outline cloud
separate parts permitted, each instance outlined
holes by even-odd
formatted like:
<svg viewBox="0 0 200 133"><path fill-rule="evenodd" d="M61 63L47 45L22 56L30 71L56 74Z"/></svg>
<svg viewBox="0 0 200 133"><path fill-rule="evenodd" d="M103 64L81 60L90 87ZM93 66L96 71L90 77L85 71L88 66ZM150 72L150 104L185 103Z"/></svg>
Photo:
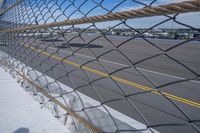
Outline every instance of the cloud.
<svg viewBox="0 0 200 133"><path fill-rule="evenodd" d="M62 10L66 8L68 5L67 3L63 4L60 8L62 9L58 9L58 6L53 4L53 1L51 4L39 6L35 4L27 6L26 8L26 12L22 12L22 16L24 16L24 20L20 20L21 22L23 21L26 23L35 23L36 16L38 16L37 18L40 24L54 22L55 20L54 18L58 17L57 21L62 21L67 19L67 17L63 15L63 11ZM135 28L148 28L168 18L163 16L162 16L159 16L155 17L142 18L134 19L130 19L127 21L129 25ZM200 27L200 22L199 24L200 17L200 13L185 13L187 14L182 14L178 15L177 20L182 23L193 26L194 27ZM128 1L121 4L121 5L116 8L114 12L127 11L127 10L138 9L139 9L145 6L143 5L132 1ZM158 0L152 5L154 6L172 3L187 1L185 0ZM108 12L104 10L100 7L96 7L93 11L87 15L91 16L100 15L107 13ZM160 25L160 27L167 28L177 28L184 27L172 21L171 21L164 24ZM104 3L103 7L105 7L110 10L114 7L116 6L118 1L113 2L109 1L109 3ZM99 25L103 28L110 26L111 27L118 23L117 21L111 21L113 22L107 22ZM65 12L67 16L68 16L78 9L74 8L76 7L70 6ZM89 7L90 6L88 5L92 3L88 3L81 9L85 13L95 6L95 3L94 5ZM74 19L83 17L83 15L79 12L75 12L70 18L70 19ZM143 3L149 4L153 1L151 0L142 0ZM49 10L49 7L51 7L51 10ZM87 9L83 9L86 8L90 7ZM81 24L80 27L82 26Z"/></svg>

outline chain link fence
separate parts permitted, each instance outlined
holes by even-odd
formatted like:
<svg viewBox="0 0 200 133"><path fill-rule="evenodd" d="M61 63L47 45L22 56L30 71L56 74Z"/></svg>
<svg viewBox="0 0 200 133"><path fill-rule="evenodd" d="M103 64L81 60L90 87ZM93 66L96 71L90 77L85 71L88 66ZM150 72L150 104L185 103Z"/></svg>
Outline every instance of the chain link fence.
<svg viewBox="0 0 200 133"><path fill-rule="evenodd" d="M181 0L174 4L174 1L156 0L117 0L115 1L107 0L4 0L1 6L0 21L0 35L1 65L13 75L24 88L29 93L46 109L51 110L54 116L73 132L93 132L98 133L103 132L107 133L122 132L164 132L168 133L187 132L200 132L200 93L199 89L200 59L200 31L199 26L200 12L200 1L196 0L184 2Z"/></svg>

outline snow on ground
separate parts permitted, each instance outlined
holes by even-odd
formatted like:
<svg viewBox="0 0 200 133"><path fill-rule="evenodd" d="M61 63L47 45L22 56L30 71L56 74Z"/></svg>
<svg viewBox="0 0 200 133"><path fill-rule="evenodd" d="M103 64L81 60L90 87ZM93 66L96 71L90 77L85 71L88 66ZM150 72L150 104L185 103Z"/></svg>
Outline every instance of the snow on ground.
<svg viewBox="0 0 200 133"><path fill-rule="evenodd" d="M48 110L41 109L41 107L39 103L32 98L29 94L24 91L16 81L17 80L13 78L6 72L0 67L0 133L69 133L68 129L63 125L55 118L53 116Z"/></svg>

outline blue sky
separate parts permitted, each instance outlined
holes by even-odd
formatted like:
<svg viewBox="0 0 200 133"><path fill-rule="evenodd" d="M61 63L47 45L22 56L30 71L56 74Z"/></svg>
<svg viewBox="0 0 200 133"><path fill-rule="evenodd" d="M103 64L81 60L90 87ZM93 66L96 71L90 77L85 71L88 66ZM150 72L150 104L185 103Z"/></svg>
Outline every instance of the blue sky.
<svg viewBox="0 0 200 133"><path fill-rule="evenodd" d="M67 19L67 17L66 16L70 16L69 20L70 19L74 19L83 17L85 16L81 13L87 14L87 16L91 16L100 15L108 13L108 11L117 12L128 10L135 9L143 8L145 3L145 5L149 5L151 4L153 0L77 0L73 3L74 5L69 1L74 1L74 0L57 0L57 4L55 2L56 0L32 0L30 5L30 3L26 5L27 12L23 12L21 16L30 18L32 19L28 22L34 22L35 20L35 16L39 16L37 18L40 24L44 23L46 21L47 23L51 22L55 22L54 21L56 17L58 22ZM135 28L148 28L158 23L167 19L167 17L161 16L157 17L151 17L145 18L133 19L126 21L128 22L126 23ZM191 26L198 27L200 28L200 13L188 13L186 14L182 14L177 17L177 20ZM185 28L180 25L179 25L172 21L170 21L158 27L159 28ZM158 0L151 5L155 6L159 5L172 3L186 1L184 0ZM107 27L112 26L120 22L118 21L113 21L115 22L110 22L96 24L101 28L102 27ZM97 5L97 3L101 3L101 6ZM81 12L77 11L78 7ZM63 14L63 10L65 14L67 15L65 16ZM27 23L28 19L24 21ZM123 27L123 24L119 26ZM26 0L26 3L28 3Z"/></svg>
<svg viewBox="0 0 200 133"><path fill-rule="evenodd" d="M127 1L119 0L102 0L97 0L91 1L93 0L86 0L88 1L84 3L84 2L84 0L78 0L74 3L78 8L83 2L83 6L81 6L80 10L85 13L89 13L88 16L90 16L101 15L109 12L104 9L105 8L110 11L117 12L127 10L143 8L144 6L143 4L149 5L151 4L153 0L125 0ZM167 17L159 16L161 17L154 17L135 19L129 20L128 23L129 24L134 27L137 28L147 28L158 23L167 19ZM188 25L191 25L195 27L199 27L200 29L200 13L188 13L186 14L182 14L177 17L177 20L184 23ZM156 6L160 5L173 3L187 1L185 0L158 0L152 4L152 6ZM162 27L171 28L180 28L184 27L172 21L170 21L162 25L160 25L161 29ZM70 17L72 18L70 19L83 17L83 15L81 13L77 12ZM68 14L72 13L75 9L76 10L73 6L70 6L66 12ZM111 26L115 23L117 24L118 22L108 22L103 25L110 26ZM93 7L97 6L95 3L95 2L100 3L104 7L102 9L100 6L99 6L94 9L93 8ZM64 8L67 5L72 4L69 2L65 2L64 6L60 6ZM64 0L59 0L59 2L58 3L63 1ZM89 11L92 9L93 9L90 13Z"/></svg>

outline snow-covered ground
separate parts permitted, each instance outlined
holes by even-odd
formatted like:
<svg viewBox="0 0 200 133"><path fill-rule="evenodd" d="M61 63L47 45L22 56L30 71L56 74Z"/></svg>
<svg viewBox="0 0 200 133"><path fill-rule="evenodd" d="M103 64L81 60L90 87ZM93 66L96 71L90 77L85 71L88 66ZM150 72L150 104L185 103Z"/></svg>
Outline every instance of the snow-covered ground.
<svg viewBox="0 0 200 133"><path fill-rule="evenodd" d="M0 66L0 133L69 133L69 132L66 127L62 124L55 118L53 116L48 110L41 109L41 105L36 101L26 92L21 88L19 83L15 82L17 80L10 76L8 72L5 72Z"/></svg>
<svg viewBox="0 0 200 133"><path fill-rule="evenodd" d="M39 93L35 93L35 88L30 85L12 70L9 70L7 66L2 66L9 72L5 72L0 66L0 133L71 133L69 132L78 133L87 133L91 131L84 126L70 115L66 115L66 111L46 99ZM99 102L77 91L76 93L66 95L62 96L65 100L68 106L74 110L80 110L83 108L90 107L100 106L96 108L87 109L87 116L85 111L77 112L79 116L87 120L89 115L90 122L104 132L115 132L118 128L122 129L133 130L137 129L139 130L146 129L146 125L143 124L105 105L101 107ZM46 88L54 90L63 88L62 89L68 92L72 92L73 89L59 82L55 82L55 80L29 67L22 63L0 51L0 56L2 55L2 60L9 64L18 71L21 71L23 66L23 71L27 77L34 81L34 84L41 86L44 90ZM65 104L62 99L56 98L63 104ZM149 130L142 131L146 133L152 132ZM21 84L16 82L18 81L22 83L23 88L19 85ZM52 116L58 116L59 121ZM116 117L110 118L110 114ZM37 102L45 103L41 105ZM38 99L36 101L32 99ZM41 109L41 106L45 108ZM64 128L64 123L66 125Z"/></svg>

